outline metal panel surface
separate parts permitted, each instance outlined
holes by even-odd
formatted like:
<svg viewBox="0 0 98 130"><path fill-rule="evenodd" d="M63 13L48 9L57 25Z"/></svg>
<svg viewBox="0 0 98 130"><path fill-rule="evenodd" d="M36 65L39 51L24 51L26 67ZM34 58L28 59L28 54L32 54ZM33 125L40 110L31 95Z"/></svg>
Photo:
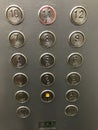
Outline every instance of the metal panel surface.
<svg viewBox="0 0 98 130"><path fill-rule="evenodd" d="M98 77L98 15L98 2L95 0L91 1L85 0L30 0L0 0L0 75L0 130L39 130L39 123L41 122L56 121L56 130L98 130ZM17 25L13 25L9 23L5 15L5 10L11 5L18 5L23 10L24 14L24 21ZM44 25L39 21L38 12L40 8L45 5L49 5L53 7L56 11L57 16L55 22L50 25ZM73 24L70 20L70 11L76 6L83 6L87 11L87 21L83 25L79 26ZM39 36L42 32L47 30L51 31L55 34L56 38L55 45L51 48L45 48L40 45L39 40ZM82 31L85 35L86 40L84 46L77 48L71 47L68 42L69 35L74 31L78 31ZM20 48L13 48L9 42L8 35L15 30L21 31L25 36L25 45ZM12 65L10 60L11 56L15 53L22 53L27 57L28 61L26 66L22 68L16 68ZM82 65L76 68L71 67L67 62L67 58L69 54L77 52L82 54L84 59ZM52 53L55 57L55 65L50 68L45 68L40 65L39 58L44 53ZM15 73L25 73L28 77L28 84L23 87L19 87L14 84L12 78ZM68 85L66 79L66 75L71 72L77 72L81 74L81 80L80 84L76 86L72 86ZM41 84L40 79L41 73L49 72L54 74L55 78L55 82L50 86L45 86ZM52 102L48 103L42 102L40 98L40 93L45 90L52 90L55 94L55 98ZM28 91L30 97L29 101L25 103L20 103L16 101L15 97L15 93L20 90ZM79 99L75 102L70 102L65 99L65 93L70 89L75 89L79 91L80 95ZM24 119L17 117L16 109L21 106L25 106L29 107L31 111L30 116ZM76 116L72 117L67 116L64 114L64 110L67 105L76 105L78 108L78 112ZM52 130L54 128L48 127L50 128L43 128L43 130L47 130L48 129Z"/></svg>

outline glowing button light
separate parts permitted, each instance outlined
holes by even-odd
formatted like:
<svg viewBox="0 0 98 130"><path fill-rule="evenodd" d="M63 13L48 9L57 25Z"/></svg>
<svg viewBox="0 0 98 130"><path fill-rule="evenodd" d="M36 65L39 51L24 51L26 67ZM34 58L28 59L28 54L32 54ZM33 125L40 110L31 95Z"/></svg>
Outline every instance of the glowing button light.
<svg viewBox="0 0 98 130"><path fill-rule="evenodd" d="M45 98L47 98L51 97L50 96L49 92L48 94L47 92L45 96L47 97Z"/></svg>

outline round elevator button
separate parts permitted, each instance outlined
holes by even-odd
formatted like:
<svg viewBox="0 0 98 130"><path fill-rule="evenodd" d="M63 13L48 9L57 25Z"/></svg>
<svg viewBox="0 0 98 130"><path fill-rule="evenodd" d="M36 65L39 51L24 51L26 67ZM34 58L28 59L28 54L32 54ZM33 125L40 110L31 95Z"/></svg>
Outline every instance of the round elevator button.
<svg viewBox="0 0 98 130"><path fill-rule="evenodd" d="M27 75L26 75L23 73L16 73L13 77L13 81L16 86L21 87L26 86L27 82L28 82L28 78Z"/></svg>
<svg viewBox="0 0 98 130"><path fill-rule="evenodd" d="M56 39L56 37L54 33L50 31L44 31L39 35L40 45L45 48L50 48L54 46Z"/></svg>
<svg viewBox="0 0 98 130"><path fill-rule="evenodd" d="M69 105L65 108L64 112L66 116L72 117L77 115L78 111L78 107L74 105Z"/></svg>
<svg viewBox="0 0 98 130"><path fill-rule="evenodd" d="M85 23L87 19L87 10L82 6L77 6L72 9L70 14L71 22L76 25L81 25Z"/></svg>
<svg viewBox="0 0 98 130"><path fill-rule="evenodd" d="M15 48L19 48L25 45L24 44L25 37L23 33L19 31L15 30L16 31L12 31L9 35L8 37L9 39L10 45Z"/></svg>
<svg viewBox="0 0 98 130"><path fill-rule="evenodd" d="M68 85L75 86L76 86L80 83L81 79L81 75L79 73L75 72L73 72L69 73L66 77L66 78Z"/></svg>
<svg viewBox="0 0 98 130"><path fill-rule="evenodd" d="M25 118L29 117L31 112L29 108L26 106L21 106L17 108L16 113L19 118Z"/></svg>
<svg viewBox="0 0 98 130"><path fill-rule="evenodd" d="M20 90L16 92L15 95L16 100L20 103L24 103L28 101L29 99L29 93L23 90Z"/></svg>
<svg viewBox="0 0 98 130"><path fill-rule="evenodd" d="M65 95L67 101L72 102L76 102L78 99L80 95L79 91L75 89L71 89L67 91Z"/></svg>
<svg viewBox="0 0 98 130"><path fill-rule="evenodd" d="M40 96L42 101L42 102L49 103L53 101L55 97L55 96L54 92L50 90L45 90L43 91L42 91Z"/></svg>
<svg viewBox="0 0 98 130"><path fill-rule="evenodd" d="M67 63L73 67L77 67L81 66L81 65L83 62L83 57L80 53L76 52L72 53L68 56L67 61Z"/></svg>
<svg viewBox="0 0 98 130"><path fill-rule="evenodd" d="M49 25L53 23L56 19L56 12L54 8L48 5L44 5L46 6L41 7L38 13L39 19L40 22L45 25Z"/></svg>
<svg viewBox="0 0 98 130"><path fill-rule="evenodd" d="M22 68L26 65L27 61L26 55L25 57L22 53L14 53L11 57L11 62L14 67L18 68Z"/></svg>
<svg viewBox="0 0 98 130"><path fill-rule="evenodd" d="M50 86L54 83L55 79L55 77L52 73L48 72L46 72L42 74L40 78L42 85L46 86Z"/></svg>
<svg viewBox="0 0 98 130"><path fill-rule="evenodd" d="M85 42L85 34L84 36L83 32L79 31L76 31L72 32L69 36L69 42L70 46L77 48L79 48L83 46Z"/></svg>
<svg viewBox="0 0 98 130"><path fill-rule="evenodd" d="M6 10L5 14L6 12L6 16L8 20L8 22L14 25L17 25L21 23L24 19L24 15L23 11L19 6L15 5L10 5Z"/></svg>
<svg viewBox="0 0 98 130"><path fill-rule="evenodd" d="M55 58L53 54L49 53L45 53L41 55L40 59L40 63L43 67L48 68L52 67L55 63Z"/></svg>

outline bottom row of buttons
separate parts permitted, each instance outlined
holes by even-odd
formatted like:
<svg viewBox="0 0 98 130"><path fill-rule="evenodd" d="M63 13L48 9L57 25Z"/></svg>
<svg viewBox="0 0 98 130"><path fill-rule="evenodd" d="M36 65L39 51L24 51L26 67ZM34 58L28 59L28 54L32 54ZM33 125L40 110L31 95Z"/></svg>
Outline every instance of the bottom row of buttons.
<svg viewBox="0 0 98 130"><path fill-rule="evenodd" d="M19 118L26 118L30 116L31 110L26 106L21 106L17 108L16 113ZM66 107L64 111L65 115L68 116L73 116L77 115L78 111L78 107L74 105L70 105L66 106Z"/></svg>

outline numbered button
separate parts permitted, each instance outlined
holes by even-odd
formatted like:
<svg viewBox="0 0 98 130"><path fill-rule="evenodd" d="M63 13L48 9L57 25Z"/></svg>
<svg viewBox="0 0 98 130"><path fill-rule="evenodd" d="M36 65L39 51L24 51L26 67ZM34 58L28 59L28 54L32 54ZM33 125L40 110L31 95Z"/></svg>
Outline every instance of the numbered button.
<svg viewBox="0 0 98 130"><path fill-rule="evenodd" d="M69 73L66 77L67 83L72 86L75 86L79 84L81 80L81 75L79 73L75 72L73 72Z"/></svg>
<svg viewBox="0 0 98 130"><path fill-rule="evenodd" d="M80 93L75 89L71 89L67 91L65 96L67 101L72 102L76 102L78 99L80 95Z"/></svg>
<svg viewBox="0 0 98 130"><path fill-rule="evenodd" d="M38 13L39 19L40 22L45 25L49 25L53 23L56 19L56 12L54 8L48 5L44 5L46 6L41 7Z"/></svg>
<svg viewBox="0 0 98 130"><path fill-rule="evenodd" d="M81 66L81 65L83 62L83 57L80 53L74 52L76 53L72 53L68 56L67 60L68 64L72 66L73 67L77 67Z"/></svg>
<svg viewBox="0 0 98 130"><path fill-rule="evenodd" d="M26 55L25 57L22 53L16 53L12 55L11 58L11 62L14 67L18 68L22 68L26 65L27 61Z"/></svg>
<svg viewBox="0 0 98 130"><path fill-rule="evenodd" d="M16 73L13 77L13 81L16 86L21 87L25 86L27 84L28 80L27 74L26 76L24 73Z"/></svg>
<svg viewBox="0 0 98 130"><path fill-rule="evenodd" d="M85 42L85 35L80 31L75 31L71 33L69 37L69 44L73 47L74 47L78 48L83 46Z"/></svg>
<svg viewBox="0 0 98 130"><path fill-rule="evenodd" d="M55 34L53 32L49 31L43 31L39 36L40 41L40 45L45 48L50 48L54 46L56 39Z"/></svg>
<svg viewBox="0 0 98 130"><path fill-rule="evenodd" d="M86 9L82 6L77 6L73 8L70 14L71 16L71 22L75 24L76 25L81 25L85 23L87 19L87 13Z"/></svg>
<svg viewBox="0 0 98 130"><path fill-rule="evenodd" d="M52 67L55 63L55 57L50 53L46 53L42 54L40 58L40 62L43 67L48 68Z"/></svg>
<svg viewBox="0 0 98 130"><path fill-rule="evenodd" d="M41 83L45 86L50 86L54 83L55 79L54 75L52 73L48 72L44 73L43 73L40 78L41 79Z"/></svg>
<svg viewBox="0 0 98 130"><path fill-rule="evenodd" d="M77 115L78 111L78 107L74 105L69 105L65 108L64 112L66 116L72 117Z"/></svg>
<svg viewBox="0 0 98 130"><path fill-rule="evenodd" d="M21 106L17 108L16 113L19 118L25 118L29 117L31 112L29 108L26 106Z"/></svg>
<svg viewBox="0 0 98 130"><path fill-rule="evenodd" d="M6 10L6 16L9 22L10 23L14 25L17 25L21 23L24 19L24 14L22 10L19 6L15 5L10 5Z"/></svg>
<svg viewBox="0 0 98 130"><path fill-rule="evenodd" d="M23 33L19 31L15 30L17 31L13 31L9 34L8 38L9 36L9 41L11 46L15 48L19 48L23 46L24 46L24 42L25 38Z"/></svg>
<svg viewBox="0 0 98 130"><path fill-rule="evenodd" d="M18 90L15 94L15 97L18 102L20 103L24 103L28 101L29 99L29 93L25 91L21 90L19 92Z"/></svg>

